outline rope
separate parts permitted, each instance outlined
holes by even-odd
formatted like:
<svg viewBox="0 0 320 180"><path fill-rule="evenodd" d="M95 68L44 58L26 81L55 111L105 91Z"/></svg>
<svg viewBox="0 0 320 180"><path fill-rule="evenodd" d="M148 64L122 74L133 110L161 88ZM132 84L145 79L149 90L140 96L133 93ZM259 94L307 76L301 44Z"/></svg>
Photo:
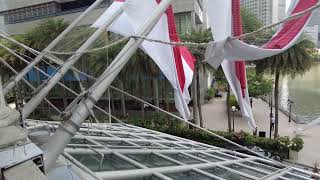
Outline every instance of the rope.
<svg viewBox="0 0 320 180"><path fill-rule="evenodd" d="M45 52L58 55L65 55L82 54L86 54L110 48L115 46L132 38L137 39L142 39L150 42L159 43L165 44L173 46L177 46L198 47L205 47L211 42L207 43L203 43L183 42L171 42L154 39L142 36L132 35L131 36L125 37L115 42L105 46L84 51L74 52L67 52L47 51L43 51ZM320 3L318 3L318 4L303 11L290 16L280 21L270 25L265 26L257 30L237 36L233 37L233 39L240 39L257 34L263 31L267 30L284 23L296 18L300 17L308 13L310 13L320 8Z"/></svg>
<svg viewBox="0 0 320 180"><path fill-rule="evenodd" d="M197 125L187 121L184 119L172 113L166 111L156 106L141 99L130 94L112 86L109 86L113 89L117 90L117 91L122 93L139 101L154 108L179 120L186 123L187 124L203 131L208 133L213 136L218 138L231 144L235 146L248 151L258 156L272 161L278 164L281 164L271 159L269 159L262 155L251 150L227 139L215 133L201 127ZM80 95L76 93L72 91L72 92L78 96ZM101 109L96 106L94 107L98 108L100 111ZM109 112L108 115L112 116ZM81 72L83 73L81 74L87 74L85 73ZM95 78L94 78L95 80L97 79ZM106 111L101 111L104 112ZM121 122L123 123L122 120Z"/></svg>
<svg viewBox="0 0 320 180"><path fill-rule="evenodd" d="M210 134L211 135L223 140L235 146L248 151L255 154L256 155L265 159L269 159L264 156L238 144L231 141L212 132L199 126L187 121L186 121L182 118L172 113L166 111L156 106L132 95L114 87L110 86L111 88L123 93L128 96L129 96L150 106L164 113L169 115L194 127ZM175 46L193 46L197 47L202 46L206 46L209 44L207 43L202 43L180 42L168 42L149 38L140 36L131 36L120 39L120 40L106 46L101 47L85 51L77 52L82 54L89 53L101 50L110 48L130 39L131 38L135 38L135 39L139 38L148 41L152 42L165 44ZM292 19L303 15L307 13L312 12L320 7L320 3L304 11L291 16L281 21L268 26L263 27L255 31L237 36L232 38L238 39L247 36L252 35L279 25L280 24L284 23L291 20ZM76 54L76 52L63 52L45 51L52 54L65 55L69 55ZM22 47L27 47L28 50L33 49L21 44L24 46ZM108 74L103 78L105 78L110 74ZM281 163L275 162L279 165ZM271 161L276 162L272 160L271 160ZM112 116L111 113L110 116Z"/></svg>

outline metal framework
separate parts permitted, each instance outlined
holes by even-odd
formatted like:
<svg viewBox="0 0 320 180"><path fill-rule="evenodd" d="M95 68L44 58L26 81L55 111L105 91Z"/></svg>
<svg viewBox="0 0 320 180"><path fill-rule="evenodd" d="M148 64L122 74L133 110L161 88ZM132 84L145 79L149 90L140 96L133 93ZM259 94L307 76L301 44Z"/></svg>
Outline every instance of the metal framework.
<svg viewBox="0 0 320 180"><path fill-rule="evenodd" d="M318 176L310 172L291 167L287 167L262 158L257 157L189 140L159 132L131 125L123 124L83 124L78 133L72 138L70 142L64 150L64 154L67 159L85 171L96 179L110 179L114 180L119 179L133 180L140 179L160 180L197 179L203 180L216 179L220 180L225 179L239 180L256 179L287 179L306 180ZM29 120L27 124L31 127L39 127L45 123L42 121L33 121ZM57 128L59 123L55 123L45 122L51 126Z"/></svg>
<svg viewBox="0 0 320 180"><path fill-rule="evenodd" d="M48 126L55 132L44 147L47 171L53 169L48 175L56 170L56 160L65 160L64 166L65 170L70 172L72 179L80 174L87 179L133 179L159 179L163 180L182 179L237 179L241 180L252 179L309 179L316 175L309 172L290 167L256 156L252 156L177 137L162 133L126 124L82 124L91 112L91 109L95 107L107 114L109 114L95 105L117 75L145 39L139 38L131 38L127 44L101 76L97 79L94 85L80 95L59 82L69 69L74 70L73 66L83 54L116 18L123 12L121 8L113 14L111 18L105 21L103 25L65 62L47 54L54 46L92 10L103 1L98 0L80 16L55 40L41 53L37 52L23 45L29 51L38 54L34 61L29 62L3 45L0 46L28 65L19 73L2 59L0 61L17 75L4 87L4 93L8 92L21 80L25 81L32 89L37 89L23 79L27 72L45 57L49 59L53 58L55 63L61 66L52 77L39 69L41 73L48 77L48 81L38 88L39 92L28 103L22 110L22 117L26 119L42 100L46 101L60 113L49 101L45 99L51 89L58 84L75 94L80 96L70 105L74 105L70 114L61 124L52 122L26 121L30 129L36 130ZM163 0L155 11L139 29L137 35L139 37L146 37L169 5L172 0ZM183 120L179 117L160 109L159 110L169 114L178 119ZM157 109L157 107L142 100L136 99ZM186 122L216 136L218 136L207 130ZM133 96L115 88L110 87L126 95ZM64 150L63 157L59 154ZM9 38L4 35L0 34L4 38ZM239 147L240 145L230 142Z"/></svg>

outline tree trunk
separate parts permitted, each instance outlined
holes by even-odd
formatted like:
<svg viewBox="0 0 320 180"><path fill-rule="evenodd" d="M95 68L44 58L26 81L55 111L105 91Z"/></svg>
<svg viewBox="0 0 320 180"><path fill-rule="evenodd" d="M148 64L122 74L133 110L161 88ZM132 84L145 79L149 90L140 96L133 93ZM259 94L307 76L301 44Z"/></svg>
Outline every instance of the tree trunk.
<svg viewBox="0 0 320 180"><path fill-rule="evenodd" d="M202 114L201 99L201 94L200 79L199 81L200 77L200 72L199 74L200 68L198 63L196 66L195 74L196 73L197 73L196 78L197 94L197 103L198 111L199 119L200 127L204 127L203 122Z"/></svg>
<svg viewBox="0 0 320 180"><path fill-rule="evenodd" d="M230 106L229 101L230 103L230 87L228 84L227 95L227 99L226 103L227 111L228 127L228 132L232 132L231 117Z"/></svg>
<svg viewBox="0 0 320 180"><path fill-rule="evenodd" d="M276 71L275 80L275 85L274 94L275 110L275 131L274 138L277 138L279 134L278 130L279 126L279 98L278 99L279 93L279 83L280 71L278 70Z"/></svg>
<svg viewBox="0 0 320 180"><path fill-rule="evenodd" d="M193 77L192 87L192 91L193 107L193 119L194 123L199 125L200 123L199 124L199 120L198 116L199 116L197 104L197 90L198 92L197 85L197 74L198 73L194 72Z"/></svg>
<svg viewBox="0 0 320 180"><path fill-rule="evenodd" d="M153 78L153 86L155 101L155 106L159 107L160 106L159 97L159 92L158 83L158 79L157 78ZM156 112L159 112L158 108L157 110L156 108Z"/></svg>
<svg viewBox="0 0 320 180"><path fill-rule="evenodd" d="M143 99L145 98L143 98L144 92L144 85L142 77L142 74L140 78L139 77L140 91L140 98ZM141 103L141 115L144 120L145 118L145 112L144 103Z"/></svg>
<svg viewBox="0 0 320 180"><path fill-rule="evenodd" d="M125 95L122 93L121 92L120 99L121 97L121 102L122 116L125 117L126 117L126 112L125 99ZM124 90L124 86L122 81L120 79L119 84L120 88L123 92Z"/></svg>

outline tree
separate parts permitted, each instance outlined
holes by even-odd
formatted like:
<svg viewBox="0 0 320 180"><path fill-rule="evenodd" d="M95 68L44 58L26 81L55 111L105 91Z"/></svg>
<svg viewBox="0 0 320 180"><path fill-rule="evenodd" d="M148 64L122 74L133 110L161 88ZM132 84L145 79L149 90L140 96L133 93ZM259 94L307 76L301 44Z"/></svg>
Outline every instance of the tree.
<svg viewBox="0 0 320 180"><path fill-rule="evenodd" d="M198 115L199 117L199 124L202 128L203 126L202 113L201 103L200 80L200 70L204 71L205 73L207 69L211 69L213 68L203 61L205 59L204 55L206 50L205 47L199 47L194 47L190 48L190 52L195 56L196 60L194 71L194 75L192 87L193 103L193 115L195 123L197 123L198 119ZM209 42L212 41L212 36L210 28L205 30L193 30L190 34L186 34L180 38L184 41L199 43Z"/></svg>
<svg viewBox="0 0 320 180"><path fill-rule="evenodd" d="M26 45L40 51L44 49L46 47L59 35L63 32L63 30L67 28L69 24L62 19L48 19L41 22L35 27L24 35Z"/></svg>
<svg viewBox="0 0 320 180"><path fill-rule="evenodd" d="M255 97L256 98L267 95L271 93L273 88L273 83L272 79L265 78L263 75L264 74L258 74L253 70L255 69L249 69L247 72L248 86L248 90L251 97Z"/></svg>
<svg viewBox="0 0 320 180"><path fill-rule="evenodd" d="M279 133L278 134L279 101L279 83L280 75L289 75L293 77L293 78L298 75L302 75L310 69L314 60L312 56L313 52L315 51L315 47L314 43L308 40L303 40L301 41L284 52L280 54L260 60L256 61L256 69L257 73L269 73L274 75L275 77L274 102L275 100L275 131L274 138L278 137Z"/></svg>

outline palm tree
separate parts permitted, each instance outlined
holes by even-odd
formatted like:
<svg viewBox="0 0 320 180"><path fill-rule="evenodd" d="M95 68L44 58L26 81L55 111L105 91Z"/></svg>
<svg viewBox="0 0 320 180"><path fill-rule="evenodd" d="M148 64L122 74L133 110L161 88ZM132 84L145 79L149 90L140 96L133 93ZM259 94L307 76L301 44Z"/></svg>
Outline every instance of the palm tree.
<svg viewBox="0 0 320 180"><path fill-rule="evenodd" d="M52 19L48 19L41 22L35 27L24 35L25 41L27 45L35 49L40 51L42 50L52 42L57 36L61 34L63 30L67 28L69 24L62 19L56 19L58 20Z"/></svg>
<svg viewBox="0 0 320 180"><path fill-rule="evenodd" d="M280 75L289 75L293 77L293 78L298 75L302 75L310 69L314 60L312 55L315 50L315 44L308 40L303 40L284 52L280 54L260 60L256 61L256 69L257 73L267 73L274 74L275 78L274 100L275 102L275 129L274 138L278 137L279 131L278 133L279 101L279 83Z"/></svg>
<svg viewBox="0 0 320 180"><path fill-rule="evenodd" d="M205 73L207 69L211 69L211 66L208 66L208 64L203 62L206 49L203 47L197 47L195 48L190 48L190 52L194 55L197 61L196 61L195 65L193 82L192 86L193 112L193 116L195 123L198 123L202 128L203 126L202 111L201 101L200 82L200 71L204 72ZM205 30L192 30L190 34L186 34L180 38L185 41L199 43L208 42L212 41L212 36L210 28Z"/></svg>

